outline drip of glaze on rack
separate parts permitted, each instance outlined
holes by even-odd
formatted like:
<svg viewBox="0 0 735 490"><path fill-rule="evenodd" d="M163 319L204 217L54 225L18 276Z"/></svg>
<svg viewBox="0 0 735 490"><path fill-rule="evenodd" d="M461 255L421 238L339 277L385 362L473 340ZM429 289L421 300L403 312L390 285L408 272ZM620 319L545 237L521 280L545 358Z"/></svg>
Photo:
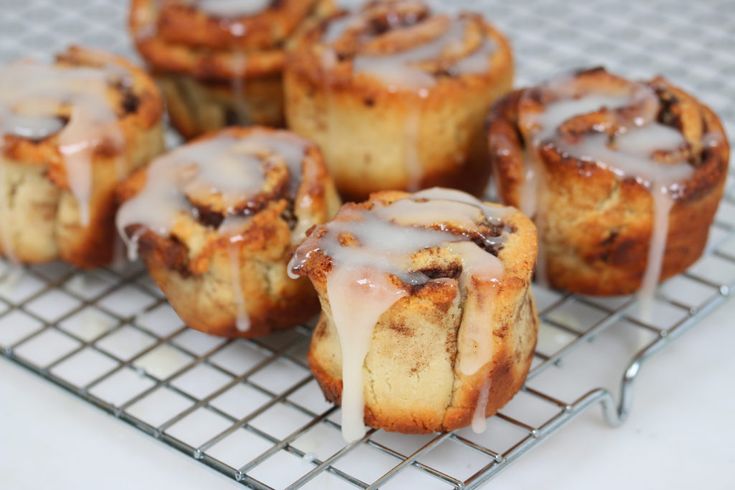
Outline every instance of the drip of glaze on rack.
<svg viewBox="0 0 735 490"><path fill-rule="evenodd" d="M6 134L37 142L56 135L69 189L78 204L79 224L84 227L90 225L90 202L93 190L93 178L92 159L96 150L104 144L118 150L124 146L124 137L119 127L116 109L108 99L108 91L117 84L124 83L127 75L121 68L112 66L94 67L55 66L25 61L16 63L0 68L0 152L3 147ZM10 261L15 261L12 236L14 224L11 219L9 194L4 190L12 184L12 167L5 162L0 167L0 238L3 251Z"/></svg>
<svg viewBox="0 0 735 490"><path fill-rule="evenodd" d="M430 249L445 249L463 265L459 281L467 300L458 337L458 355L456 368L462 375L473 376L492 356L492 337L488 331L492 314L496 286L504 271L503 264L496 255L506 239L508 231L501 221L510 212L509 208L487 206L469 195L453 190L434 188L420 192L386 205L376 201L370 210L354 206L344 206L333 222L316 228L295 253L289 265L289 273L296 278L311 253L320 252L331 258L332 266L327 279L327 294L333 321L339 337L342 355L342 432L346 440L355 441L365 434L363 380L362 367L369 350L373 331L381 315L402 298L408 295L407 286L416 286L432 281L446 281L446 278L431 279L419 270L412 270L412 259L422 251ZM483 236L485 248L481 248L469 235L478 233L478 224L488 222L502 230L498 236ZM481 431L487 397L480 395L472 426Z"/></svg>
<svg viewBox="0 0 735 490"><path fill-rule="evenodd" d="M572 78L561 77L548 83L544 88L553 99L541 114L521 115L521 125L530 128L524 183L521 193L521 205L523 213L534 217L540 234L544 228L544 206L540 204L546 192L545 174L539 151L543 144L551 143L562 153L581 160L592 162L615 173L620 179L633 178L650 189L653 201L653 226L646 267L639 294L642 312L649 310L661 272L668 231L668 217L674 202L671 192L693 175L694 169L685 157L673 162L662 163L654 158L655 152L666 152L672 154L686 147L687 143L679 131L656 121L660 108L660 102L654 90L645 84L635 83L623 91L596 92L577 88ZM620 126L612 137L606 132L587 133L573 141L556 133L564 123L575 117L603 110L614 111L632 107L638 109L634 118L615 117L615 124ZM537 274L541 283L547 283L543 248L540 239Z"/></svg>
<svg viewBox="0 0 735 490"><path fill-rule="evenodd" d="M473 49L458 56L469 33L473 27L482 31L481 27L476 26L477 20L471 17L451 17L447 15L433 15L425 4L412 0L403 0L385 7L378 4L361 11L349 13L330 21L322 37L322 66L329 73L340 61L339 46L345 40L359 39L361 53L352 57L352 72L356 75L363 74L374 78L385 84L391 93L402 91L413 92L418 98L406 120L404 131L405 148L404 155L407 178L407 190L414 191L420 189L423 176L423 167L419 152L421 137L421 116L431 91L437 84L437 70L456 76L486 73L489 69L491 57L496 50L495 42L483 33L483 39ZM398 51L380 52L381 42L396 40ZM429 33L431 38L420 44L410 44L403 46L405 38L423 39L425 33ZM429 66L445 58L449 61L439 70ZM377 19L386 23L384 32L374 27ZM329 83L330 76L324 76L325 82ZM392 9L383 13L382 9Z"/></svg>
<svg viewBox="0 0 735 490"><path fill-rule="evenodd" d="M201 212L192 201L194 196L201 195L218 199L224 209L224 217L217 227L217 233L229 237L229 254L233 292L237 315L237 326L242 331L247 331L250 325L240 279L240 249L237 245L243 240L242 230L248 224L247 203L261 191L268 175L275 167L286 165L288 176L288 192L295 197L299 182L300 168L306 149L303 141L284 132L270 133L255 131L244 137L237 137L225 134L183 146L153 161L148 169L145 185L139 193L121 206L116 222L120 234L126 242L130 261L137 258L138 241L144 233L149 230L163 237L169 236L179 219L200 216ZM127 234L130 226L139 226L131 235Z"/></svg>

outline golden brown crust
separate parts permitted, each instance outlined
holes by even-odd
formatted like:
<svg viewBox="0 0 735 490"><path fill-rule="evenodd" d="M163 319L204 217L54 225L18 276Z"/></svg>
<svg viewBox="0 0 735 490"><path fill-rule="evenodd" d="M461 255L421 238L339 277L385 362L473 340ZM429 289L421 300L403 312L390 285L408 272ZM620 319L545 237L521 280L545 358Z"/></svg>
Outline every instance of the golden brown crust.
<svg viewBox="0 0 735 490"><path fill-rule="evenodd" d="M113 259L114 247L115 186L118 180L146 163L163 149L163 131L161 121L163 106L162 98L154 83L144 72L122 57L74 45L56 57L58 67L116 67L125 73L125 83L116 84L108 83L105 99L117 117L116 127L124 144L117 145L105 140L95 146L90 163L92 174L92 193L89 201L90 221L88 226L82 226L78 201L70 191L66 164L61 152L58 132L39 141L11 134L4 134L0 161L4 168L4 181L1 187L9 206L7 219L12 250L10 255L22 263L36 263L62 259L79 267L90 268L107 264ZM68 105L59 105L58 117L70 118L72 108Z"/></svg>
<svg viewBox="0 0 735 490"><path fill-rule="evenodd" d="M283 69L286 48L304 27L311 24L331 10L331 0L280 0L261 12L233 19L210 17L193 6L183 5L180 1L132 0L129 24L137 49L163 87L173 125L188 139L236 123L258 124L279 127L283 126L283 101L281 73Z"/></svg>
<svg viewBox="0 0 735 490"><path fill-rule="evenodd" d="M290 53L285 71L286 113L289 127L317 142L323 150L340 192L348 198L359 200L378 190L439 186L461 188L477 195L484 189L489 173L484 161L487 155L482 123L490 103L511 89L513 74L513 61L509 43L503 35L477 14L464 13L458 18L467 25L463 38L434 58L414 65L436 81L429 89L395 87L369 74L355 72L355 61L358 57L396 53L429 44L443 36L449 17L431 14L426 7L405 17L418 19L416 25L402 26L381 25L386 10L400 13L403 3L417 4L418 2L373 2L363 9L361 26L347 30L335 40L325 41L326 32L345 17L343 12L305 34ZM465 73L454 68L463 60L479 52L488 41L494 43L496 49L487 56L485 69ZM422 173L417 180L406 169L407 152L415 152Z"/></svg>
<svg viewBox="0 0 735 490"><path fill-rule="evenodd" d="M522 213L515 211L503 221L513 230L498 256L504 264L504 271L493 299L494 310L488 322L492 326L492 356L475 374L465 375L458 369L458 354L462 348L458 342L460 326L465 309L465 299L457 281L453 279L428 282L422 286L410 288L409 294L398 301L383 314L375 327L363 369L366 425L406 433L424 433L453 430L470 424L482 391L489 386L489 400L484 414L490 416L511 399L523 384L533 356L538 322L530 286L536 251L535 227ZM319 250L312 252L299 273L308 275L318 292L322 303L322 315L313 335L308 358L310 367L327 400L339 404L342 390L342 362L338 335L331 318L331 308L326 292L327 278L331 269L331 259ZM407 195L400 192L383 192L372 195L370 202L347 205L365 208L375 201L390 203ZM447 275L452 260L449 255L439 253L430 259Z"/></svg>
<svg viewBox="0 0 735 490"><path fill-rule="evenodd" d="M139 252L154 280L164 293L175 310L187 325L210 334L228 337L256 337L306 321L318 311L318 301L312 288L305 279L293 280L287 277L286 268L295 244L299 242L306 228L326 221L337 210L339 200L318 148L290 133L263 128L229 128L198 138L192 145L225 136L246 141L250 135L266 136L275 135L294 139L305 146L299 176L283 175L280 166L267 170L262 190L247 200L240 200L231 210L223 207L220 196L199 192L198 186L187 184L183 191L187 200L198 209L197 216L184 211L176 217L168 236L163 236L134 222L124 229L129 237L138 235ZM143 191L147 180L147 170L140 170L119 187L118 194L121 201L130 201ZM237 233L238 239L233 242L230 235L219 230L219 223L232 213L251 216ZM237 293L233 286L233 280L238 281L250 325L246 331L238 330ZM296 195L290 195L290 182L298 177ZM262 156L272 162L279 157L276 153Z"/></svg>
<svg viewBox="0 0 735 490"><path fill-rule="evenodd" d="M513 398L522 386L532 363L534 349L536 344L537 316L532 297L528 292L521 314L517 319L522 345L513 348L509 347L495 355L491 366L482 374L471 379L455 380L457 391L448 405L408 411L402 410L381 410L379 405L365 407L365 422L368 426L401 433L414 434L451 431L470 425L486 378L490 378L490 389L485 413L485 417L491 417ZM325 361L319 358L318 350L312 347L308 355L309 366L327 401L340 405L342 385L341 374L324 367L332 360ZM325 337L326 323L321 319L314 333L312 344Z"/></svg>
<svg viewBox="0 0 735 490"><path fill-rule="evenodd" d="M639 289L646 267L653 226L653 202L650 190L634 179L620 179L611 171L592 162L579 160L559 151L553 144L543 144L539 152L546 176L545 226L539 231L547 259L546 275L553 287L589 295L616 295L633 293ZM728 166L729 146L722 125L711 109L690 95L659 77L645 84L655 91L662 108L657 120L679 130L687 141L686 155L694 168L693 175L670 191L675 201L669 216L669 227L660 280L664 280L683 271L699 258L707 241L708 231L722 194ZM497 178L503 202L520 207L524 167L528 155L526 131L520 122L521 112L542 110L545 96L539 87L514 91L495 105L489 120L490 163ZM588 131L591 125L608 125L610 110L569 119L560 130L571 137L575 131ZM576 74L578 80L597 88L631 84L625 80L598 69ZM615 117L625 117L624 108ZM668 155L658 154L664 163Z"/></svg>

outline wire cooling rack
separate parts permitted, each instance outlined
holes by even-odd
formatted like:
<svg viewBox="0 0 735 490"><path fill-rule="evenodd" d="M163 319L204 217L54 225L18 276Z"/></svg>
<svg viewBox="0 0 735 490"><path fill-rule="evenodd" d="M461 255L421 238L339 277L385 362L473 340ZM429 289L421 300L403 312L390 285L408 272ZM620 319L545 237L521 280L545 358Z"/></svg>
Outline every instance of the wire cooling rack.
<svg viewBox="0 0 735 490"><path fill-rule="evenodd" d="M693 326L727 299L735 282L735 184L730 177L705 256L687 272L672 279L659 289L651 321L644 321L631 297L596 299L536 289L542 320L538 347L526 387L497 415L489 420L487 432L477 435L466 429L447 434L407 436L372 430L360 441L345 445L339 433L339 409L325 402L304 361L311 329L307 325L254 342L213 338L184 327L139 264L82 273L58 262L8 273L0 287L0 346L4 356L136 427L246 485L258 488L310 487L315 488L473 488L482 484L584 411L600 404L610 425L623 423L631 407L633 385L643 364L659 350ZM727 1L652 1L648 2L535 0L518 2L468 0L445 3L444 8L482 10L511 37L515 50L520 84L532 82L568 68L604 64L612 70L638 78L661 72L698 95L722 115L731 134L735 124L735 53L731 49L735 27L735 9L727 8ZM24 56L45 56L73 41L133 56L124 28L126 3L113 0L0 0L0 62ZM623 374L618 391L591 387L573 381L563 363L574 353L585 350L604 351L621 332L634 332L633 355L617 359Z"/></svg>

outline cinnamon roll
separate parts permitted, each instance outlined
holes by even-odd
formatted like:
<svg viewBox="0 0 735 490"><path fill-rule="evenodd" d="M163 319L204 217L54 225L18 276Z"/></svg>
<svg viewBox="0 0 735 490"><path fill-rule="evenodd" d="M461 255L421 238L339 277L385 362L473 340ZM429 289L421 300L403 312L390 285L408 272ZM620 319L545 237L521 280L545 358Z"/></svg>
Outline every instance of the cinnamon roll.
<svg viewBox="0 0 735 490"><path fill-rule="evenodd" d="M478 431L483 429L486 419L512 398L523 383L533 355L538 324L533 298L529 289L536 252L536 233L531 221L515 209L479 201L468 194L454 190L435 188L411 194L395 191L375 192L367 202L344 205L332 221L316 228L296 251L289 268L292 273L310 278L319 295L323 312L314 333L309 353L310 366L327 399L342 405L342 433L348 441L359 439L365 432L365 425L407 433L447 431L471 424Z"/></svg>
<svg viewBox="0 0 735 490"><path fill-rule="evenodd" d="M331 11L331 0L256 0L235 2L230 0L132 0L129 21L136 47L156 77L166 99L171 122L186 139L230 125L256 124L279 127L283 125L283 103L282 72L286 50L300 30Z"/></svg>
<svg viewBox="0 0 735 490"><path fill-rule="evenodd" d="M498 178L499 192L504 201L535 217L540 237L539 275L556 288L592 295L619 295L639 291L649 301L658 283L686 269L701 256L722 193L728 167L729 147L721 122L710 108L660 76L645 82L631 81L597 68L559 77L538 86L516 91L497 103L491 115L489 126L490 159Z"/></svg>
<svg viewBox="0 0 735 490"><path fill-rule="evenodd" d="M372 1L356 12L342 12L306 33L296 44L288 59L285 73L286 113L289 127L320 144L340 192L349 198L360 199L375 191L397 189L416 190L437 185L464 189L478 195L485 187L489 174L486 163L487 149L483 132L483 122L492 101L511 89L513 74L512 54L507 40L479 14L463 13L456 16L436 13L420 0Z"/></svg>
<svg viewBox="0 0 735 490"><path fill-rule="evenodd" d="M205 136L155 159L148 168L138 172L120 186L120 198L124 201L117 216L117 227L128 244L131 260L139 253L154 280L187 325L207 333L228 337L254 337L307 320L318 311L317 296L307 281L288 279L286 268L294 247L304 236L307 229L328 219L339 207L339 200L317 147L292 133L262 128L231 128Z"/></svg>
<svg viewBox="0 0 735 490"><path fill-rule="evenodd" d="M59 55L51 65L22 60L0 68L0 253L12 262L31 263L63 260L80 267L89 268L108 264L113 259L115 240L114 216L116 211L115 188L118 182L162 150L163 136L161 123L163 104L155 84L145 73L120 57L79 47L72 47Z"/></svg>

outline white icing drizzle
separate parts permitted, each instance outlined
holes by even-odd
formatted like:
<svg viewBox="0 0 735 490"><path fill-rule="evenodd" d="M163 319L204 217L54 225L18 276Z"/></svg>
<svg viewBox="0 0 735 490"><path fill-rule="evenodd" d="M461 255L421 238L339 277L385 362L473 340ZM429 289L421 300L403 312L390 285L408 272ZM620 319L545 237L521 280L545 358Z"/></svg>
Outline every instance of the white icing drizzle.
<svg viewBox="0 0 735 490"><path fill-rule="evenodd" d="M539 146L547 142L553 143L559 151L577 159L591 162L614 173L621 179L632 178L651 190L653 203L653 224L646 268L639 292L639 297L644 305L651 303L660 277L666 245L669 215L674 203L671 191L692 176L695 169L686 161L662 163L652 158L655 151L673 151L688 145L681 133L675 129L654 121L659 109L659 101L654 91L646 85L636 84L627 93L617 94L586 93L576 97L561 80L550 84L555 95L565 97L550 103L542 114L531 116L531 121L536 127L533 133L526 166L525 181L521 190L522 210L531 216L535 215L539 231L543 230L544 209L536 203L546 192L543 166L540 162ZM606 108L611 111L633 105L640 105L641 114L617 133L611 145L607 133L586 134L573 141L556 136L557 128L570 118ZM539 250L538 272L541 277L545 274L544 254Z"/></svg>
<svg viewBox="0 0 735 490"><path fill-rule="evenodd" d="M247 310L246 300L242 288L240 269L241 263L239 256L239 249L236 244L237 240L230 240L228 251L230 263L231 281L231 285L233 292L233 296L236 308L236 327L239 332L247 332L250 328L250 319Z"/></svg>
<svg viewBox="0 0 735 490"><path fill-rule="evenodd" d="M653 201L653 228L648 252L646 269L642 279L640 289L638 294L643 321L650 321L653 308L654 296L661 274L669 226L669 215L674 202L664 186L651 189Z"/></svg>
<svg viewBox="0 0 735 490"><path fill-rule="evenodd" d="M402 51L386 55L357 55L353 61L353 69L356 74L365 73L379 79L388 86L390 91L405 88L416 90L432 88L437 83L434 75L423 70L418 65L419 63L435 59L453 45L461 42L466 28L465 20L451 19L447 29L442 35L427 43Z"/></svg>
<svg viewBox="0 0 735 490"><path fill-rule="evenodd" d="M228 19L255 15L260 13L271 5L272 0L196 0L196 7L201 11L211 16Z"/></svg>
<svg viewBox="0 0 735 490"><path fill-rule="evenodd" d="M327 285L327 292L331 307L332 317L339 337L342 356L342 373L343 385L341 402L342 418L342 434L347 441L355 441L363 437L366 431L363 419L364 407L363 365L369 349L373 331L381 315L401 298L407 295L406 291L392 283L388 276L375 271L366 266L349 266L337 267L330 275ZM359 301L354 300L359 296Z"/></svg>
<svg viewBox="0 0 735 490"><path fill-rule="evenodd" d="M405 144L405 166L407 174L407 190L412 192L420 189L422 179L424 174L423 165L419 154L420 142L420 133L422 117L423 97L418 101L419 107L409 110L405 126L405 136L404 140Z"/></svg>
<svg viewBox="0 0 735 490"><path fill-rule="evenodd" d="M118 149L124 145L123 135L119 128L116 111L107 99L110 82L124 78L125 72L118 67L109 66L101 68L56 66L24 62L13 64L0 68L0 140L5 134L34 139L41 139L58 134L59 149L63 158L69 190L77 200L81 226L87 226L90 220L89 205L93 187L91 162L96 148L103 144L108 144ZM66 124L57 116L63 107L70 107L69 119ZM8 227L9 220L3 218L0 228ZM7 207L7 200L3 199L3 206Z"/></svg>
<svg viewBox="0 0 735 490"><path fill-rule="evenodd" d="M244 239L241 233L249 218L234 215L236 206L259 192L265 181L267 166L284 164L290 173L289 191L294 197L300 181L301 165L308 144L303 140L285 131L255 131L244 136L236 136L225 133L211 138L182 146L154 160L147 169L146 182L140 192L121 206L116 219L118 230L128 246L128 255L131 260L137 258L138 241L147 230L162 236L168 236L179 219L198 215L198 211L186 196L189 191L202 192L220 196L227 209L225 218L217 230L219 234L229 237L228 251L231 270L230 277L238 330L245 332L251 328L240 275L240 255L239 242ZM129 236L127 230L132 225L140 226Z"/></svg>
<svg viewBox="0 0 735 490"><path fill-rule="evenodd" d="M333 323L337 331L342 351L342 433L347 441L359 440L365 433L363 365L368 352L373 331L381 316L396 302L409 294L405 285L421 285L433 280L411 266L415 257L424 250L441 248L455 256L462 266L459 286L464 290L466 300L458 336L458 354L456 368L463 375L472 375L492 359L492 319L495 288L503 273L503 266L498 258L482 249L466 235L444 231L450 228L467 233L476 232L478 224L485 221L499 226L510 209L486 206L472 196L459 191L434 188L414 194L389 204L375 202L370 210L348 205L341 209L335 220L315 230L296 251L289 265L290 274L298 274L313 253L322 253L331 258L332 266L327 279L327 294ZM500 244L504 239L504 233L499 237L488 238L488 244ZM358 243L343 242L347 236Z"/></svg>
<svg viewBox="0 0 735 490"><path fill-rule="evenodd" d="M385 54L359 54L352 60L352 69L355 74L365 73L380 80L392 91L403 89L419 90L432 88L436 83L435 76L421 68L420 64L438 58L461 43L467 29L468 21L460 17L447 18L447 26L443 33L428 42L397 52ZM478 74L488 71L491 65L490 60L497 47L496 43L490 38L486 38L473 52L455 62L449 69L453 74ZM356 12L338 18L330 22L322 38L322 42L328 50L347 31L363 28L366 22L363 12ZM395 25L396 30L403 27Z"/></svg>
<svg viewBox="0 0 735 490"><path fill-rule="evenodd" d="M480 434L485 432L487 427L486 411L489 400L489 394L491 386L491 377L488 376L480 389L477 403L473 415L471 425L473 432Z"/></svg>
<svg viewBox="0 0 735 490"><path fill-rule="evenodd" d="M545 206L539 206L538 200L546 195L546 179L537 146L532 145L528 150L524 160L524 180L520 188L520 208L522 212L533 219L538 231L545 230L546 212ZM536 268L536 280L542 287L548 287L549 283L546 268L546 253L543 240L539 240L538 244Z"/></svg>
<svg viewBox="0 0 735 490"><path fill-rule="evenodd" d="M239 121L244 121L247 113L247 106L244 95L245 95L245 73L247 65L247 57L243 51L237 51L233 53L233 67L232 67L234 76L231 82L231 86L234 97L235 108L237 115Z"/></svg>

